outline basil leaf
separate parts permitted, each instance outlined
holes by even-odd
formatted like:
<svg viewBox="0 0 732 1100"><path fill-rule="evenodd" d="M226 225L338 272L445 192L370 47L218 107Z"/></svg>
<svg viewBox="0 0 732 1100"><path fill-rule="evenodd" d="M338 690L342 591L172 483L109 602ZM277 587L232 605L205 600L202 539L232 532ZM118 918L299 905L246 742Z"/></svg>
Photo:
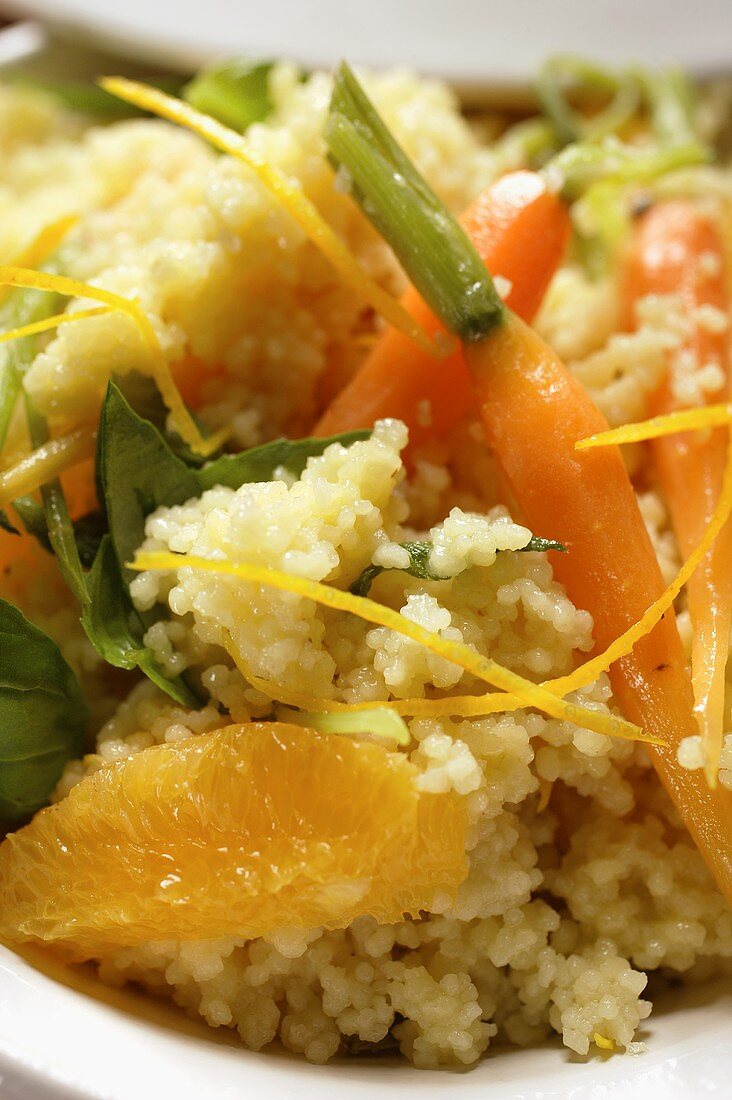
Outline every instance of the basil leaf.
<svg viewBox="0 0 732 1100"><path fill-rule="evenodd" d="M4 510L0 509L0 528L6 532L13 535L18 536L20 533L10 520L7 514Z"/></svg>
<svg viewBox="0 0 732 1100"><path fill-rule="evenodd" d="M68 510L65 496L60 481L56 478L41 487L44 515L49 541L57 560L62 576L79 603L83 606L88 599L85 578L75 540L73 526ZM33 447L41 446L48 440L49 436L46 420L36 412L26 396L26 411L29 434Z"/></svg>
<svg viewBox="0 0 732 1100"><path fill-rule="evenodd" d="M273 66L271 62L253 62L242 59L234 59L215 63L200 70L197 74L183 89L183 98L198 110L215 118L236 131L244 132L252 123L262 121L270 114L273 107L269 92L269 77Z"/></svg>
<svg viewBox="0 0 732 1100"><path fill-rule="evenodd" d="M202 491L221 485L235 489L244 484L272 480L277 467L283 467L295 477L301 476L309 458L321 455L331 443L340 443L345 447L370 437L370 430L357 430L333 437L292 440L281 439L255 447L235 455L223 455L198 471L197 476Z"/></svg>
<svg viewBox="0 0 732 1100"><path fill-rule="evenodd" d="M43 506L31 497L26 496L13 500L13 507L27 533L32 535L48 552L53 553L48 534L48 530Z"/></svg>
<svg viewBox="0 0 732 1100"><path fill-rule="evenodd" d="M18 85L33 88L52 96L62 105L68 109L92 116L98 120L111 122L123 119L146 116L148 113L120 100L92 82L33 77L23 75L16 81ZM173 94L180 92L180 79L152 77L147 79L147 83Z"/></svg>
<svg viewBox="0 0 732 1100"><path fill-rule="evenodd" d="M104 504L110 535L125 582L129 584L134 574L125 567L144 540L144 527L147 516L161 505L170 506L183 503L201 492L196 473L176 456L153 424L137 415L114 383L110 381L100 419L97 456L97 473L101 499Z"/></svg>
<svg viewBox="0 0 732 1100"><path fill-rule="evenodd" d="M369 565L350 586L349 590L353 595L363 596L367 595L375 578L385 571L395 569L419 579L434 581L452 579L451 577L438 576L429 569L429 557L434 545L428 541L412 541L398 544L409 553L410 564L402 569L377 565ZM550 550L565 552L567 548L560 542L532 536L525 546L520 548L515 552L540 552Z"/></svg>
<svg viewBox="0 0 732 1100"><path fill-rule="evenodd" d="M153 422L137 414L118 385L110 381L100 420L97 455L98 492L105 509L109 533L102 541L87 582L89 598L81 620L92 642L108 663L123 668L139 667L150 679L178 701L190 706L198 702L182 679L169 680L143 641L145 630L154 619L135 610L127 587L135 574L126 567L143 541L146 517L159 507L179 505L218 484L236 488L247 482L270 480L279 465L300 476L310 456L321 454L329 444L337 440L345 445L370 436L368 431L352 432L339 437L314 440L277 441L234 455L224 455L201 469L194 469L177 455ZM154 396L143 388L136 391L148 402L146 407L156 416Z"/></svg>
<svg viewBox="0 0 732 1100"><path fill-rule="evenodd" d="M55 642L33 625L12 604L0 599L0 817L7 826L20 822L46 803L68 760L82 753L87 712L80 688L72 670L63 658Z"/></svg>
<svg viewBox="0 0 732 1100"><path fill-rule="evenodd" d="M93 511L72 521L73 533L81 566L86 569L91 567L103 536L106 532L106 523L101 511ZM34 537L47 552L54 553L49 537L44 508L31 497L26 496L13 500L13 506L21 521L26 532ZM0 514L0 526L2 523L2 514Z"/></svg>
<svg viewBox="0 0 732 1100"><path fill-rule="evenodd" d="M152 652L143 642L145 627L132 602L118 563L111 537L104 535L87 580L90 599L82 613L82 624L90 640L105 661L115 667L129 670L140 668L148 678L175 700L188 707L199 707L199 701L180 677L170 678L159 665Z"/></svg>
<svg viewBox="0 0 732 1100"><path fill-rule="evenodd" d="M129 405L138 416L151 422L158 430L175 454L190 466L199 467L212 459L193 451L175 431L170 431L167 427L169 412L153 379L146 375L134 371L124 376L113 378L115 383ZM190 414L204 438L208 438L211 430L189 409Z"/></svg>

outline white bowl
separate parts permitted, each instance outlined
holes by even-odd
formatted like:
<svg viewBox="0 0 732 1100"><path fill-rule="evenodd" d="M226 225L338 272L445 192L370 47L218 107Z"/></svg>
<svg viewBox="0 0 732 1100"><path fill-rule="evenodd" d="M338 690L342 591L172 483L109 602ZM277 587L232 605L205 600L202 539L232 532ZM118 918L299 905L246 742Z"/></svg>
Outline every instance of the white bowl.
<svg viewBox="0 0 732 1100"><path fill-rule="evenodd" d="M9 1100L147 1100L161 1096L184 1100L256 1100L268 1094L275 1100L402 1100L448 1096L460 1100L607 1100L694 1100L701 1095L726 1095L732 1078L732 983L687 988L660 1000L644 1031L649 1051L637 1057L596 1055L581 1061L556 1044L526 1051L499 1051L468 1073L421 1072L390 1059L349 1060L318 1068L284 1054L248 1052L226 1031L211 1032L167 1007L132 992L105 990L88 971L66 972L36 954L22 958L0 947L0 1099ZM264 4L213 0L14 0L13 7L22 14L45 17L82 40L154 63L193 67L217 54L244 51L263 56L291 55L306 64L332 64L341 56L372 65L405 64L443 76L464 89L513 89L526 84L543 58L554 51L588 53L606 62L677 60L700 76L732 68L732 3L728 0L642 0L633 4L609 0L449 0L372 0L366 5L339 0L269 0ZM30 52L39 47L33 39L23 47Z"/></svg>
<svg viewBox="0 0 732 1100"><path fill-rule="evenodd" d="M289 56L309 66L332 65L342 58L374 66L406 65L444 77L465 89L525 87L549 53L585 53L611 65L636 60L651 64L676 60L698 76L728 71L732 63L732 3L723 0L575 0L371 0L366 4L345 0L267 0L266 4L237 0L15 0L6 3L22 14L41 17L96 46L114 49L151 63L193 68L214 56L238 52L263 57Z"/></svg>
<svg viewBox="0 0 732 1100"><path fill-rule="evenodd" d="M313 1066L286 1054L246 1051L223 1028L215 1033L187 1019L176 1010L135 993L105 989L83 968L67 971L35 952L23 958L0 948L0 1097L4 1100L142 1100L168 1096L177 1100L258 1100L268 1094L274 1100L343 1100L409 1100L450 1097L456 1100L607 1100L694 1100L701 1096L726 1096L732 1075L732 982L692 986L660 999L642 1037L648 1042L648 1053L634 1056L595 1055L586 1060L576 1058L557 1043L526 1051L500 1050L472 1070L461 1072L421 1072L393 1059L340 1060L323 1067Z"/></svg>

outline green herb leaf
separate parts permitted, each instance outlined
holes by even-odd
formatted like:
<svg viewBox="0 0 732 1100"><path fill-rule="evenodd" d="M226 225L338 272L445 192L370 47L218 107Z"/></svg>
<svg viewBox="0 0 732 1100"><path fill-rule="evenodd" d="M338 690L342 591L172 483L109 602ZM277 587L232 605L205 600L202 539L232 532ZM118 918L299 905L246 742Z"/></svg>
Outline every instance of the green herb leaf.
<svg viewBox="0 0 732 1100"><path fill-rule="evenodd" d="M643 68L636 70L635 76L643 91L648 106L655 135L661 145L672 146L683 146L698 143L699 137L696 122L696 97L694 88L684 72L678 68L655 70Z"/></svg>
<svg viewBox="0 0 732 1100"><path fill-rule="evenodd" d="M12 604L0 599L0 816L6 825L18 824L46 803L68 760L82 753L87 713L79 685L71 669L63 658L55 642L34 626Z"/></svg>
<svg viewBox="0 0 732 1100"><path fill-rule="evenodd" d="M93 511L72 522L73 533L81 566L87 570L92 566L102 538L108 528L101 512ZM19 517L26 532L34 537L47 552L54 553L49 537L44 508L32 498L26 496L13 500L13 507Z"/></svg>
<svg viewBox="0 0 732 1100"><path fill-rule="evenodd" d="M152 652L143 642L145 626L133 605L119 566L110 535L104 535L88 578L89 600L82 612L82 624L90 640L103 659L115 667L129 670L140 668L148 678L175 700L186 707L198 707L200 703L181 677L169 677L156 660Z"/></svg>
<svg viewBox="0 0 732 1100"><path fill-rule="evenodd" d="M374 579L385 571L397 570L419 579L434 581L453 579L432 572L429 567L429 558L434 545L428 541L407 541L399 545L409 553L410 565L405 568L370 565L364 570L348 589L351 593L358 596L367 596ZM525 546L521 547L517 552L542 552L550 550L566 552L566 546L559 542L532 536Z"/></svg>
<svg viewBox="0 0 732 1100"><path fill-rule="evenodd" d="M127 118L144 117L148 113L118 99L93 82L61 80L23 76L15 82L23 86L32 88L50 95L66 108L92 116L98 120L112 122ZM148 77L145 82L172 94L178 94L181 86L179 78Z"/></svg>
<svg viewBox="0 0 732 1100"><path fill-rule="evenodd" d="M100 419L97 452L97 476L99 484L99 496L105 507L110 535L125 582L129 584L134 574L125 567L144 540L144 527L147 516L159 507L180 504L201 494L196 472L178 458L153 424L137 415L114 383L110 381Z"/></svg>
<svg viewBox="0 0 732 1100"><path fill-rule="evenodd" d="M54 479L42 486L41 493L48 538L65 581L77 600L83 607L88 598L84 573L77 548L73 525L68 510L64 493L59 480ZM26 398L26 410L29 433L32 445L36 448L44 444L49 438L47 425L45 421L33 408L30 401Z"/></svg>
<svg viewBox="0 0 732 1100"><path fill-rule="evenodd" d="M13 535L18 536L20 533L10 520L6 512L2 509L0 509L0 528L6 532Z"/></svg>
<svg viewBox="0 0 732 1100"><path fill-rule="evenodd" d="M153 379L146 375L133 371L123 376L113 378L114 382L132 409L140 418L150 421L158 430L176 456L182 459L187 465L198 467L211 460L211 456L204 456L192 450L178 434L168 429L169 412ZM208 438L211 432L189 408L189 412L204 438Z"/></svg>
<svg viewBox="0 0 732 1100"><path fill-rule="evenodd" d="M215 63L200 70L197 74L182 90L183 98L198 110L215 118L232 129L243 132L253 123L265 120L273 108L269 90L269 78L273 66L271 62L254 62L243 59L233 59Z"/></svg>
<svg viewBox="0 0 732 1100"><path fill-rule="evenodd" d="M482 340L503 318L503 306L490 277L468 237L399 146L345 62L336 73L325 135L333 162L346 170L351 192L368 218L391 246L415 287L450 331L465 341Z"/></svg>
<svg viewBox="0 0 732 1100"><path fill-rule="evenodd" d="M371 433L367 430L357 430L332 437L291 440L281 439L255 447L235 455L224 455L199 470L197 476L202 491L220 485L235 489L244 484L272 480L276 470L281 466L296 478L303 473L309 458L319 456L334 442L347 447L355 442L367 439Z"/></svg>

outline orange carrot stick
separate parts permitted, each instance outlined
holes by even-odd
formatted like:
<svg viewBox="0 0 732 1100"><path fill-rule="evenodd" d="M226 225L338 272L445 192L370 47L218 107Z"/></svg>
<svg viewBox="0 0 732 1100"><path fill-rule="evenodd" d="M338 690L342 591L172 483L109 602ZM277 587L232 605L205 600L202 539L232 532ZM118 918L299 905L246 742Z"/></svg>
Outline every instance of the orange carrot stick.
<svg viewBox="0 0 732 1100"><path fill-rule="evenodd" d="M474 249L395 141L347 66L337 73L326 135L332 157L348 169L361 206L389 241L415 284L462 342L486 438L530 527L563 541L569 553L555 556L554 566L574 602L593 614L596 646L604 648L636 623L665 590L662 575L618 446L578 452L575 442L607 429L606 421L578 382L536 334L502 304ZM650 747L654 765L723 892L732 905L732 792L721 788L710 790L703 774L682 769L675 754L681 739L695 732L692 688L671 606L653 630L611 668L613 688L627 718L666 741L665 747ZM424 243L442 243L440 259L452 258L437 265Z"/></svg>
<svg viewBox="0 0 732 1100"><path fill-rule="evenodd" d="M620 453L616 446L577 453L575 440L607 429L606 422L585 391L534 332L512 317L492 337L467 351L479 398L484 431L530 527L548 531L567 546L568 554L552 554L555 573L577 605L593 614L595 646L601 651L635 622L664 589L662 576ZM732 902L732 793L719 788L711 792L702 773L685 771L677 762L676 751L682 738L695 733L692 690L672 609L649 634L609 670L614 692L626 717L667 742L666 747L649 746L654 765L720 885Z"/></svg>
<svg viewBox="0 0 732 1100"><path fill-rule="evenodd" d="M635 325L635 303L649 294L678 296L689 319L691 330L683 351L693 355L699 366L716 365L724 381L719 390L707 395L707 404L729 392L728 330L714 325L717 310L726 317L728 304L723 245L719 231L707 215L691 201L677 200L653 206L638 223L625 274L625 293L629 326ZM694 629L692 671L696 714L705 752L707 779L714 785L723 738L725 679L732 611L732 525L728 524L687 586L689 606ZM699 541L710 519L721 490L729 434L723 429L674 435L652 440L651 448L660 484L667 503L682 554L686 557ZM649 404L649 415L662 415L684 407L684 403L675 396L671 370ZM702 307L714 307L711 322L697 312Z"/></svg>
<svg viewBox="0 0 732 1100"><path fill-rule="evenodd" d="M469 375L461 350L442 361L430 357L397 329L389 327L351 381L324 412L314 430L316 435L328 435L360 427L370 427L379 417L399 417L409 426L411 448L443 436L460 422L475 404ZM569 216L560 196L550 191L540 174L519 170L504 177L486 189L464 214L461 222L489 270L511 282L506 304L524 319L531 320L540 305L549 282L561 260L570 234ZM426 331L446 330L412 286L403 295L402 304Z"/></svg>

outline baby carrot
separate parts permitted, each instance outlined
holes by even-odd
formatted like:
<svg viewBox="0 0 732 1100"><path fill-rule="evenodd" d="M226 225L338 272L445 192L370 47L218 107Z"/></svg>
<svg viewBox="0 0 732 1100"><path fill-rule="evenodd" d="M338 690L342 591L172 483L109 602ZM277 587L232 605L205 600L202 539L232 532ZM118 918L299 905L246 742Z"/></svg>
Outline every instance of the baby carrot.
<svg viewBox="0 0 732 1100"><path fill-rule="evenodd" d="M412 447L443 436L463 419L474 403L469 372L460 349L443 361L431 357L398 329L389 327L353 378L324 412L315 428L315 435L327 435L373 424L375 420L387 416L400 418L408 425ZM508 174L488 187L464 213L461 222L487 267L510 282L506 303L520 316L530 321L538 309L549 282L561 260L571 231L568 210L558 195L548 189L544 179L537 172L519 171ZM401 303L426 331L445 330L414 287L407 289Z"/></svg>
<svg viewBox="0 0 732 1100"><path fill-rule="evenodd" d="M635 325L635 304L648 295L673 295L679 299L690 327L682 351L701 367L713 365L719 369L720 388L706 395L707 404L729 393L729 335L725 322L728 306L723 244L717 226L690 200L675 200L654 205L638 222L625 273L625 292L629 326ZM725 680L732 607L732 525L728 524L688 584L688 600L693 625L692 672L696 714L703 741L708 781L714 785L723 739ZM667 503L682 554L686 557L700 540L721 491L728 436L724 428L711 431L666 436L652 441L651 448L660 485ZM672 361L667 376L648 404L650 415L662 415L685 407L675 392Z"/></svg>
<svg viewBox="0 0 732 1100"><path fill-rule="evenodd" d="M476 251L394 140L350 71L343 65L336 80L327 133L331 155L347 168L366 213L389 241L409 275L452 333L460 338L479 405L484 433L529 525L564 542L570 553L556 556L555 567L575 603L593 613L596 645L603 648L635 623L665 589L660 569L618 447L577 452L575 441L606 429L606 422L584 390L537 335L503 305ZM694 732L692 692L673 612L670 608L655 628L610 669L615 694L628 718L665 740L665 747L650 747L654 765L723 892L732 904L732 791L708 788L703 775L680 768L676 754L680 739Z"/></svg>

